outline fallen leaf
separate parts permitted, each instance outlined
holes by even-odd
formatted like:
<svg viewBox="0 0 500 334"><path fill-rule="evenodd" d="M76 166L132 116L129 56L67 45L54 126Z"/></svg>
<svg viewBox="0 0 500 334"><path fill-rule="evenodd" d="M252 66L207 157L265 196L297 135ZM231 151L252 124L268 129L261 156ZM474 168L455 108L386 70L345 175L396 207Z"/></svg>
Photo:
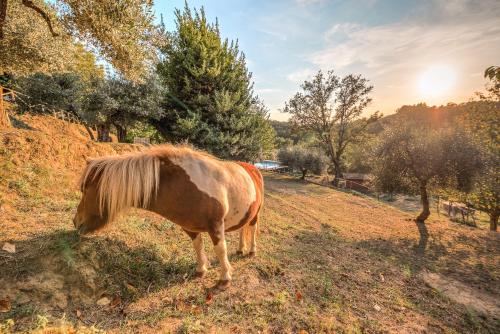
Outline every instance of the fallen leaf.
<svg viewBox="0 0 500 334"><path fill-rule="evenodd" d="M122 302L121 297L119 296L115 296L112 300L109 307L114 308Z"/></svg>
<svg viewBox="0 0 500 334"><path fill-rule="evenodd" d="M213 294L209 292L210 293L207 293L205 301L206 304L209 305L213 302Z"/></svg>
<svg viewBox="0 0 500 334"><path fill-rule="evenodd" d="M296 299L297 301L301 301L303 298L303 297L300 291L297 290L296 293Z"/></svg>
<svg viewBox="0 0 500 334"><path fill-rule="evenodd" d="M381 307L375 304L374 307L374 308L376 311L380 311L381 309Z"/></svg>
<svg viewBox="0 0 500 334"><path fill-rule="evenodd" d="M0 312L2 313L9 312L11 309L11 303L9 299L10 298L5 298L7 299L0 299Z"/></svg>
<svg viewBox="0 0 500 334"><path fill-rule="evenodd" d="M15 245L7 242L5 242L2 248L2 250L3 250L9 253L14 253L16 252L16 248Z"/></svg>
<svg viewBox="0 0 500 334"><path fill-rule="evenodd" d="M380 275L379 274L381 282L385 282L385 279L383 274L381 272Z"/></svg>
<svg viewBox="0 0 500 334"><path fill-rule="evenodd" d="M97 300L96 304L102 306L104 306L110 304L110 299L106 297L103 297L98 300Z"/></svg>
<svg viewBox="0 0 500 334"><path fill-rule="evenodd" d="M176 300L175 302L175 306L177 310L181 311L185 311L189 308L188 307L184 301L180 300Z"/></svg>
<svg viewBox="0 0 500 334"><path fill-rule="evenodd" d="M195 314L200 314L202 311L201 307L197 305L192 304L191 307L191 312Z"/></svg>
<svg viewBox="0 0 500 334"><path fill-rule="evenodd" d="M126 283L126 286L129 291L133 293L137 293L138 291L138 289L136 287L129 283Z"/></svg>
<svg viewBox="0 0 500 334"><path fill-rule="evenodd" d="M81 311L77 309L75 313L76 313L76 317L79 318L81 318Z"/></svg>

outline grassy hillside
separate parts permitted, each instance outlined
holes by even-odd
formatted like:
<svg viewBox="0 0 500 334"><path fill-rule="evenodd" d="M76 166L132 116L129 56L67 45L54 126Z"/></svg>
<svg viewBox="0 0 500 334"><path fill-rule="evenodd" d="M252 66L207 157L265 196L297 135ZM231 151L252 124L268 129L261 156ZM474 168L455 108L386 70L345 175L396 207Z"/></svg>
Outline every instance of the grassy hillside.
<svg viewBox="0 0 500 334"><path fill-rule="evenodd" d="M206 237L205 242L213 266L204 280L194 279L195 259L189 238L176 226L156 215L134 210L97 235L81 238L75 235L71 220L80 197L76 184L86 156L94 156L141 149L133 145L92 143L87 141L84 129L49 118L24 117L25 129L0 130L0 247L7 241L17 246L15 254L0 251L0 300L11 302L0 315L1 331L63 331L72 328L88 332L106 331L110 332L251 333L492 333L500 331L500 252L500 238L498 234L453 223L443 217L431 216L426 231L416 226L409 214L374 200L294 180L284 176L266 175L265 205L258 243L258 258L236 256L237 234L229 234L230 260L234 269L234 284L229 290L215 294L211 289L218 277L217 262Z"/></svg>

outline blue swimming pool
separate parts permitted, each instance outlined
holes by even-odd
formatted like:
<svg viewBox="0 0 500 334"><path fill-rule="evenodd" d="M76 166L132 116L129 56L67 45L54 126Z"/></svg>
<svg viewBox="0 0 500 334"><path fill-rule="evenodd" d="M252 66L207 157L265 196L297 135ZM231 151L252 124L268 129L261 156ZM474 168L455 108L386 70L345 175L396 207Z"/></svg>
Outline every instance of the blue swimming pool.
<svg viewBox="0 0 500 334"><path fill-rule="evenodd" d="M280 162L276 161L266 160L262 160L264 161L257 162L254 164L257 168L262 169L274 169L282 166Z"/></svg>

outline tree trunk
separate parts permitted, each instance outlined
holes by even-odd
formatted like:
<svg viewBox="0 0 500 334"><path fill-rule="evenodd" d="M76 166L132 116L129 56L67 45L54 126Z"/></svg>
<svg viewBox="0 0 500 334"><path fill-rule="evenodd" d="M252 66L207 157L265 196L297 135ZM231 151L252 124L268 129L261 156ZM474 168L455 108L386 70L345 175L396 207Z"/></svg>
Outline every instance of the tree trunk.
<svg viewBox="0 0 500 334"><path fill-rule="evenodd" d="M89 127L86 122L82 120L81 116L75 111L75 109L73 105L71 105L69 109L68 107L68 110L71 114L75 116L75 118L81 122L81 123L85 128L88 133L91 140L94 141L95 141L95 137L92 131Z"/></svg>
<svg viewBox="0 0 500 334"><path fill-rule="evenodd" d="M307 173L307 169L303 169L301 170L302 174L301 180L305 180L306 175Z"/></svg>
<svg viewBox="0 0 500 334"><path fill-rule="evenodd" d="M493 231L497 231L498 223L499 213L497 212L495 212L490 214L490 230Z"/></svg>
<svg viewBox="0 0 500 334"><path fill-rule="evenodd" d="M4 34L3 29L6 21L7 7L7 0L0 0L0 40L4 38Z"/></svg>
<svg viewBox="0 0 500 334"><path fill-rule="evenodd" d="M166 126L165 127L161 121L161 120L150 119L149 122L149 124L153 126L160 134L163 138L164 139L168 141L169 139L169 135L170 133Z"/></svg>
<svg viewBox="0 0 500 334"><path fill-rule="evenodd" d="M0 128L6 127L10 127L11 125L9 117L6 110L5 105L3 102L3 88L4 87L0 86Z"/></svg>
<svg viewBox="0 0 500 334"><path fill-rule="evenodd" d="M334 160L333 162L334 164L334 171L335 173L334 178L332 182L335 187L337 187L339 186L339 182L341 178L342 174L340 167L340 163L338 161Z"/></svg>
<svg viewBox="0 0 500 334"><path fill-rule="evenodd" d="M117 131L117 134L118 142L122 143L126 142L127 130L126 128L120 125L114 124L115 127Z"/></svg>
<svg viewBox="0 0 500 334"><path fill-rule="evenodd" d="M426 186L426 182L421 182L420 187L420 192L422 207L423 207L422 211L418 217L416 218L417 222L421 222L422 223L428 218L430 214L429 201Z"/></svg>
<svg viewBox="0 0 500 334"><path fill-rule="evenodd" d="M111 138L109 133L110 131L110 125L108 124L101 124L97 126L98 140L100 142L111 142Z"/></svg>
<svg viewBox="0 0 500 334"><path fill-rule="evenodd" d="M83 125L88 133L91 140L94 141L95 141L95 137L92 131L85 122L84 124L83 122Z"/></svg>

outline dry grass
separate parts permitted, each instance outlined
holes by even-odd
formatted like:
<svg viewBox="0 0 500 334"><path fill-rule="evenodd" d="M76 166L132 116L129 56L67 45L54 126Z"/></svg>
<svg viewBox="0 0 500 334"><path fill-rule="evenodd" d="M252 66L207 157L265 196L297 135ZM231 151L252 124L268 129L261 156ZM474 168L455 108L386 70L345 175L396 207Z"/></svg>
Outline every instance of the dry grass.
<svg viewBox="0 0 500 334"><path fill-rule="evenodd" d="M18 249L15 254L0 253L0 299L9 296L13 309L0 315L1 331L69 332L74 331L147 332L278 333L288 332L329 333L493 333L500 331L499 316L481 314L454 301L423 283L421 272L430 271L450 278L497 299L500 295L499 234L453 223L443 217L431 216L425 230L410 220L411 215L381 202L279 176L267 175L265 205L259 238L259 255L254 259L235 255L238 236L231 234L229 240L230 260L234 268L234 284L228 291L212 295L210 291L218 276L218 266L206 240L213 267L202 281L194 278L195 260L190 241L176 225L150 213L134 211L96 236L80 239L73 231L71 219L79 198L76 183L86 155L99 155L135 149L127 145L89 143L72 132L81 130L74 126L68 132L56 131L47 137L47 131L21 130L0 133L0 188L3 204L0 209L0 246L5 240L14 243ZM112 300L111 304L99 306L95 302L104 296ZM37 119L28 124L42 124L44 119Z"/></svg>

